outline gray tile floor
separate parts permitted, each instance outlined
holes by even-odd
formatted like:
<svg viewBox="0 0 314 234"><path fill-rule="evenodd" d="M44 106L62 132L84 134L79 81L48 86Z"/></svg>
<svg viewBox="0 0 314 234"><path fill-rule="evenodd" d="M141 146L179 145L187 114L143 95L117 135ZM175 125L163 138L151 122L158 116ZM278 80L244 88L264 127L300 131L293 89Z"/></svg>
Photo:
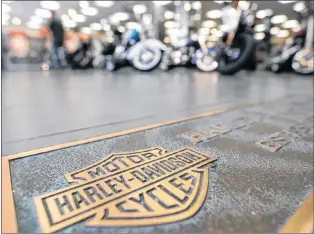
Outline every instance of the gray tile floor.
<svg viewBox="0 0 314 234"><path fill-rule="evenodd" d="M243 71L232 77L225 77L215 73L204 73L193 69L177 68L168 72L155 71L147 73L136 71L130 68L125 68L113 73L101 70L89 70L83 71L61 70L45 73L34 71L2 72L2 156L15 153L86 138L154 123L171 120L218 109L259 100L276 98L294 94L313 95L313 78L299 76L293 73L279 75L262 71L252 73Z"/></svg>

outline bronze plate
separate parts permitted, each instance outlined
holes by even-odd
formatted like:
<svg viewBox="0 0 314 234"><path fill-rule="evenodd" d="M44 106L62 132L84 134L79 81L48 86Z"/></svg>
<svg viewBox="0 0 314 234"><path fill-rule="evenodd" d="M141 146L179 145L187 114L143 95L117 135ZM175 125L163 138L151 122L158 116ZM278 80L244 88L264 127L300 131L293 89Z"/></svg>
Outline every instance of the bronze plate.
<svg viewBox="0 0 314 234"><path fill-rule="evenodd" d="M205 198L208 187L208 168L200 169L201 167L214 161L215 157L210 157L191 149L185 149L160 156L163 149L157 149L144 152L136 152L128 154L113 155L101 162L101 167L96 166L66 175L72 183L72 178L81 178L80 183L61 190L35 197L35 203L38 215L43 232L54 232L90 217L96 215L93 219L85 224L92 226L141 226L168 223L185 219L195 214L201 206Z"/></svg>

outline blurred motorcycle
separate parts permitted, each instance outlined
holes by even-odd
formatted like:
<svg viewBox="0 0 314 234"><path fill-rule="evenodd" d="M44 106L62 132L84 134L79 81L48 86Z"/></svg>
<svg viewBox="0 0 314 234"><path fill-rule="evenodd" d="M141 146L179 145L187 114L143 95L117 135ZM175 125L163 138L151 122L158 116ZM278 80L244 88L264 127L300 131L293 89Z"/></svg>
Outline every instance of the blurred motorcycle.
<svg viewBox="0 0 314 234"><path fill-rule="evenodd" d="M208 47L206 44L204 39L203 41L200 37L199 39L200 49L197 50L193 57L192 62L194 64L196 64L197 68L202 71L206 72L210 72L216 70L218 66L218 61L217 63L216 59L219 52L218 46L217 48L216 46Z"/></svg>
<svg viewBox="0 0 314 234"><path fill-rule="evenodd" d="M243 10L240 8L235 9L230 7L229 11L234 11L232 20L223 20L231 24L237 22L236 26L228 33L226 33L215 49L211 49L206 52L205 47L203 50L204 55L199 58L203 61L210 65L202 66L197 66L201 69L209 71L217 68L217 69L221 74L230 75L234 74L242 69L246 69L255 70L257 65L255 51L256 50L252 27L254 18L250 10Z"/></svg>
<svg viewBox="0 0 314 234"><path fill-rule="evenodd" d="M179 47L171 46L167 48L163 54L160 65L160 69L166 71L175 66L183 65L184 66L189 66L195 64L196 59L193 60L194 57L197 50L200 49L200 45L199 45L198 41L193 40L189 40L185 46Z"/></svg>
<svg viewBox="0 0 314 234"><path fill-rule="evenodd" d="M73 53L69 53L66 55L68 66L69 64L72 69L82 69L93 68L93 59L94 59L93 55L92 40L90 40L86 42L81 42L77 50Z"/></svg>
<svg viewBox="0 0 314 234"><path fill-rule="evenodd" d="M313 44L313 40L314 32L313 34L314 22L314 11L313 2L309 1L308 5L309 4L313 4L308 6L309 16L307 24L307 28L306 32L305 43L304 48L297 52L294 56L292 60L292 66L293 70L299 74L307 75L308 74L313 74L314 72L314 59Z"/></svg>
<svg viewBox="0 0 314 234"><path fill-rule="evenodd" d="M269 61L266 65L266 70L267 70L278 73L282 71L286 71L291 70L292 62L294 55L304 46L305 38L305 31L301 29L301 30L298 31L294 33L294 39L292 43L288 44L287 44L281 49L276 51L276 52L273 57L271 57Z"/></svg>
<svg viewBox="0 0 314 234"><path fill-rule="evenodd" d="M158 40L150 38L148 39L140 40L139 34L136 30L132 30L126 36L125 42L120 45L116 46L115 50L112 56L107 56L106 63L106 68L111 71L113 71L123 66L130 65L137 69L141 71L149 71L157 67L161 60L162 55L162 51L165 50L165 45Z"/></svg>
<svg viewBox="0 0 314 234"><path fill-rule="evenodd" d="M163 43L156 39L150 38L139 42L130 48L130 49L127 54L127 59L131 62L132 66L138 70L143 71L148 71L152 70L158 66L162 58L162 53L166 48L166 47Z"/></svg>
<svg viewBox="0 0 314 234"><path fill-rule="evenodd" d="M139 32L137 30L133 29L124 34L123 37L122 41L120 45L118 43L120 42L115 42L116 44L113 49L113 53L111 54L107 54L105 60L106 58L106 66L107 70L112 71L114 71L121 67L125 66L130 65L127 55L129 51L132 46L139 42L140 38L139 36Z"/></svg>
<svg viewBox="0 0 314 234"><path fill-rule="evenodd" d="M305 12L300 13L301 19L301 25L307 22L307 30L309 30L309 33L306 32L305 27L301 27L300 29L294 32L294 37L292 42L285 45L282 49L278 50L266 65L266 70L278 73L282 71L289 71L293 69L298 73L303 74L310 74L313 67L313 55L311 55L313 43L313 15L312 10L310 10L314 8L309 5L307 10L305 7ZM308 3L312 3L313 6L313 1L305 1ZM306 12L310 13L309 18Z"/></svg>
<svg viewBox="0 0 314 234"><path fill-rule="evenodd" d="M94 38L93 41L93 67L96 68L105 68L106 66L106 56L111 55L114 53L116 46L113 42L104 42L99 39Z"/></svg>

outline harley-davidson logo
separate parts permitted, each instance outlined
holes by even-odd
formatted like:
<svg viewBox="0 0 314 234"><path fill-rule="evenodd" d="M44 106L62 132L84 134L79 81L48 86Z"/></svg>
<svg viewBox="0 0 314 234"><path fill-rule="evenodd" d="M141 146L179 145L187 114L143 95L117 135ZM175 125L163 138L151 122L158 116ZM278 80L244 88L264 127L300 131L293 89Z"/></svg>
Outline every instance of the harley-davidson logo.
<svg viewBox="0 0 314 234"><path fill-rule="evenodd" d="M76 184L54 192L35 197L35 204L41 227L43 232L53 232L87 219L86 224L90 226L143 226L168 223L185 219L191 217L199 210L205 199L208 188L209 180L208 168L203 166L216 160L216 158L208 156L189 148L166 154L166 150L159 148L155 148L134 152L113 154L102 161L81 170L65 175L68 182Z"/></svg>

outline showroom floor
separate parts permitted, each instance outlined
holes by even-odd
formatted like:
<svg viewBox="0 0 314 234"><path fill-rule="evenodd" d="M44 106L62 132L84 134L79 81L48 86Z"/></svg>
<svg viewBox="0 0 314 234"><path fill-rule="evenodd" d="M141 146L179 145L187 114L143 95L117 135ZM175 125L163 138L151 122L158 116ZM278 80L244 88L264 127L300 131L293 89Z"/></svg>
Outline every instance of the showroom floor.
<svg viewBox="0 0 314 234"><path fill-rule="evenodd" d="M200 72L194 69L177 68L165 73L158 70L147 73L139 72L129 68L125 68L113 73L101 70L87 70L83 71L61 70L46 72L32 71L2 72L2 155L6 155L100 135L108 133L180 118L192 115L256 101L273 99L295 94L313 96L313 79L309 77L303 77L290 73L277 75L269 72L260 71L252 73L243 71L232 77L224 77L216 73L211 74Z"/></svg>

